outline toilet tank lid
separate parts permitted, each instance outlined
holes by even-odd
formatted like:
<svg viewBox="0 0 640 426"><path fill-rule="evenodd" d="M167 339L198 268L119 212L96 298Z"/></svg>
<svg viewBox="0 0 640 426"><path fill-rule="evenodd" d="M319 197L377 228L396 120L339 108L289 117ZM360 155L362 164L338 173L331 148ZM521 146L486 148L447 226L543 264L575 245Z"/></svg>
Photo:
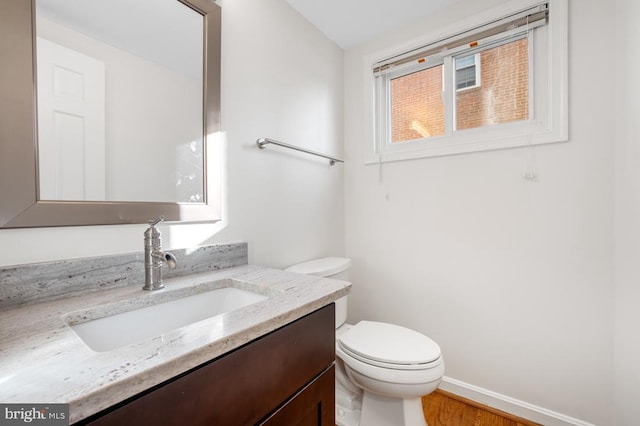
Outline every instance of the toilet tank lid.
<svg viewBox="0 0 640 426"><path fill-rule="evenodd" d="M322 276L325 277L345 271L350 267L351 260L349 258L337 257L326 257L312 260L291 266L291 267L285 269L286 271L298 273L302 274Z"/></svg>

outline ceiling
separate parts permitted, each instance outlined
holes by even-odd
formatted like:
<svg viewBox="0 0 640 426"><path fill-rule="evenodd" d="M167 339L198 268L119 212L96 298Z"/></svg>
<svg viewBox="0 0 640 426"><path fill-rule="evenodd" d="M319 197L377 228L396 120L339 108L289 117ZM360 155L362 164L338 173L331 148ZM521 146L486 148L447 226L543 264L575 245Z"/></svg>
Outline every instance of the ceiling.
<svg viewBox="0 0 640 426"><path fill-rule="evenodd" d="M92 38L150 61L160 64L197 80L202 80L202 42L203 16L181 3L171 0L120 0L98 1L58 0L36 0L36 13L38 18L44 18Z"/></svg>
<svg viewBox="0 0 640 426"><path fill-rule="evenodd" d="M419 20L436 11L456 3L461 0L321 0L286 0L289 4L320 30L330 39L344 49L348 49L368 41L384 33Z"/></svg>

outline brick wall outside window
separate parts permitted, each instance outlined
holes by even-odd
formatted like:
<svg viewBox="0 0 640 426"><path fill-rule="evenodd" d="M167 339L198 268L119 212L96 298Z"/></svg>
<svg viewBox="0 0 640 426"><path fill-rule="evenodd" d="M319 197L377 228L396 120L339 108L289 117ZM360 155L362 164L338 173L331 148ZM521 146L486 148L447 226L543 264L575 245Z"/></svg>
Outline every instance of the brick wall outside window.
<svg viewBox="0 0 640 426"><path fill-rule="evenodd" d="M483 51L480 55L481 61L481 86L458 91L456 102L456 129L460 130L528 119L528 54L527 39L523 39Z"/></svg>
<svg viewBox="0 0 640 426"><path fill-rule="evenodd" d="M527 38L482 51L480 55L480 86L461 90L456 93L456 130L461 130L514 121L524 120L528 118L528 55ZM442 99L442 65L393 79L391 83L391 120L392 142L399 142L444 134L444 107Z"/></svg>
<svg viewBox="0 0 640 426"><path fill-rule="evenodd" d="M445 130L444 111L444 106L442 98L442 65L440 65L391 80L391 88L392 142L397 142L434 136L443 135Z"/></svg>

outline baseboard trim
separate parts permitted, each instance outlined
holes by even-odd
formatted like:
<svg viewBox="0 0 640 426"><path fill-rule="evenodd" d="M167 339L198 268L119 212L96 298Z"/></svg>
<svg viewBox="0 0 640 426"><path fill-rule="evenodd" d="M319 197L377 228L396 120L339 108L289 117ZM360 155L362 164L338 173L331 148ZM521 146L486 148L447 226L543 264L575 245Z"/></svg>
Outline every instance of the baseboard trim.
<svg viewBox="0 0 640 426"><path fill-rule="evenodd" d="M594 424L577 419L531 404L476 386L445 376L438 387L443 390L479 403L546 426L595 426Z"/></svg>

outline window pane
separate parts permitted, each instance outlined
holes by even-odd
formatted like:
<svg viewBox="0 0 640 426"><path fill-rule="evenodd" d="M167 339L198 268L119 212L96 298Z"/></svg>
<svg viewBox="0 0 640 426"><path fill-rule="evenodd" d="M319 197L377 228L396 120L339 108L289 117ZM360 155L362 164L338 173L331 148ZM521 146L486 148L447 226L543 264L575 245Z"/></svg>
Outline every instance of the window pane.
<svg viewBox="0 0 640 426"><path fill-rule="evenodd" d="M434 67L396 78L391 80L391 142L399 142L435 136L444 134L445 129L444 108L442 93L443 81L442 83L443 65Z"/></svg>
<svg viewBox="0 0 640 426"><path fill-rule="evenodd" d="M480 57L481 86L456 93L456 129L460 130L528 119L528 51L527 38L519 40L501 45L481 52Z"/></svg>
<svg viewBox="0 0 640 426"><path fill-rule="evenodd" d="M456 70L459 70L463 68L475 65L475 56L474 54L463 57L457 58L456 57L455 64Z"/></svg>
<svg viewBox="0 0 640 426"><path fill-rule="evenodd" d="M476 70L475 66L463 68L456 71L456 89L461 89L469 87L472 87L476 85Z"/></svg>

